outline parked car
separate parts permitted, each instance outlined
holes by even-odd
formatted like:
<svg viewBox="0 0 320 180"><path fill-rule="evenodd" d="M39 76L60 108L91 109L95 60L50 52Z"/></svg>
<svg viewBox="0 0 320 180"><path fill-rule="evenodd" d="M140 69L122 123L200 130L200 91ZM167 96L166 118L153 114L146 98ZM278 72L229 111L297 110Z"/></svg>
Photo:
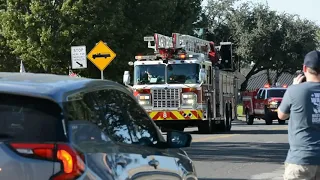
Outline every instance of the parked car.
<svg viewBox="0 0 320 180"><path fill-rule="evenodd" d="M127 180L131 179L138 180L168 179L177 180L197 180L195 169L191 160L181 148L190 146L191 140L191 135L183 132L173 131L167 133L167 141L162 135L158 128L139 104L131 93L122 85L111 81L45 74L19 73L0 73L0 179L11 180L17 179L22 180L43 180L47 179L56 180L78 179L95 180Z"/></svg>

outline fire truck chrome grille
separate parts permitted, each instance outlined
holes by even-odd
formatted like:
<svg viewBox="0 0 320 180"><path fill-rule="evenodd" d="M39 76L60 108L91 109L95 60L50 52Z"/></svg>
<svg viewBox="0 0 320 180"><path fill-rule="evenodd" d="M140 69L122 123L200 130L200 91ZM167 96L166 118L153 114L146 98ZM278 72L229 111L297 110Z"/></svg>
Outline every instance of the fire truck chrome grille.
<svg viewBox="0 0 320 180"><path fill-rule="evenodd" d="M153 108L178 108L180 105L180 90L178 89L154 89L153 91L152 89L152 94Z"/></svg>

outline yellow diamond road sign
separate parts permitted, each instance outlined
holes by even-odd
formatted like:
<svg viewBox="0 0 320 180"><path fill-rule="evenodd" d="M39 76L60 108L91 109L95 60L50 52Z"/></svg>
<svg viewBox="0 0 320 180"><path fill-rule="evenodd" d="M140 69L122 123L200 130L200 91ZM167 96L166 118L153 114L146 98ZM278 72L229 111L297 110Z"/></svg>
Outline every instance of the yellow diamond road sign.
<svg viewBox="0 0 320 180"><path fill-rule="evenodd" d="M89 53L87 56L88 59L101 71L103 71L111 62L116 56L116 52L115 54L103 41L99 41L96 45Z"/></svg>

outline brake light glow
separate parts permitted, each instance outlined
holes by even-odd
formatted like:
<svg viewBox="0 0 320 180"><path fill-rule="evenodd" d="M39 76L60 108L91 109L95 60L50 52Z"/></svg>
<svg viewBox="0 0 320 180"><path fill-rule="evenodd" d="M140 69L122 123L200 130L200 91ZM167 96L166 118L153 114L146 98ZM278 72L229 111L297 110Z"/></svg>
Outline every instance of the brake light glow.
<svg viewBox="0 0 320 180"><path fill-rule="evenodd" d="M73 148L66 144L39 144L17 143L12 143L8 145L17 150L17 153L25 157L30 158L42 159L44 160L61 162L61 167L62 171L50 178L54 180L59 180L74 179L80 176L85 171L84 157L77 153Z"/></svg>
<svg viewBox="0 0 320 180"><path fill-rule="evenodd" d="M270 88L270 85L269 84L265 84L264 87L265 88Z"/></svg>

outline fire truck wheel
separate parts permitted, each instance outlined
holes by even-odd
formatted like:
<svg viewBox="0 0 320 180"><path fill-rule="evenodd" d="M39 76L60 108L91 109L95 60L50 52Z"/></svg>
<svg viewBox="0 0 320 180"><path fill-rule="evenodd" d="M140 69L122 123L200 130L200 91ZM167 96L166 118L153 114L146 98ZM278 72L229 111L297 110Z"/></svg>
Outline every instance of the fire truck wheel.
<svg viewBox="0 0 320 180"><path fill-rule="evenodd" d="M269 114L267 112L265 115L265 121L266 125L272 125L273 124L273 120Z"/></svg>
<svg viewBox="0 0 320 180"><path fill-rule="evenodd" d="M229 111L230 116L230 120L233 121L234 121L235 116L234 118L233 115L232 103L229 103L229 107L230 113Z"/></svg>
<svg viewBox="0 0 320 180"><path fill-rule="evenodd" d="M231 129L231 125L232 127L231 122L230 110L229 107L230 107L228 102L225 106L225 113L224 126L224 130L226 131L230 131Z"/></svg>
<svg viewBox="0 0 320 180"><path fill-rule="evenodd" d="M249 110L246 110L246 121L247 125L253 125L254 120L254 116L249 114Z"/></svg>
<svg viewBox="0 0 320 180"><path fill-rule="evenodd" d="M210 119L212 119L211 104L209 100L207 104L208 108L206 115L208 116L206 116L208 120L202 121L198 126L198 131L203 134L211 134L213 131L213 121Z"/></svg>

